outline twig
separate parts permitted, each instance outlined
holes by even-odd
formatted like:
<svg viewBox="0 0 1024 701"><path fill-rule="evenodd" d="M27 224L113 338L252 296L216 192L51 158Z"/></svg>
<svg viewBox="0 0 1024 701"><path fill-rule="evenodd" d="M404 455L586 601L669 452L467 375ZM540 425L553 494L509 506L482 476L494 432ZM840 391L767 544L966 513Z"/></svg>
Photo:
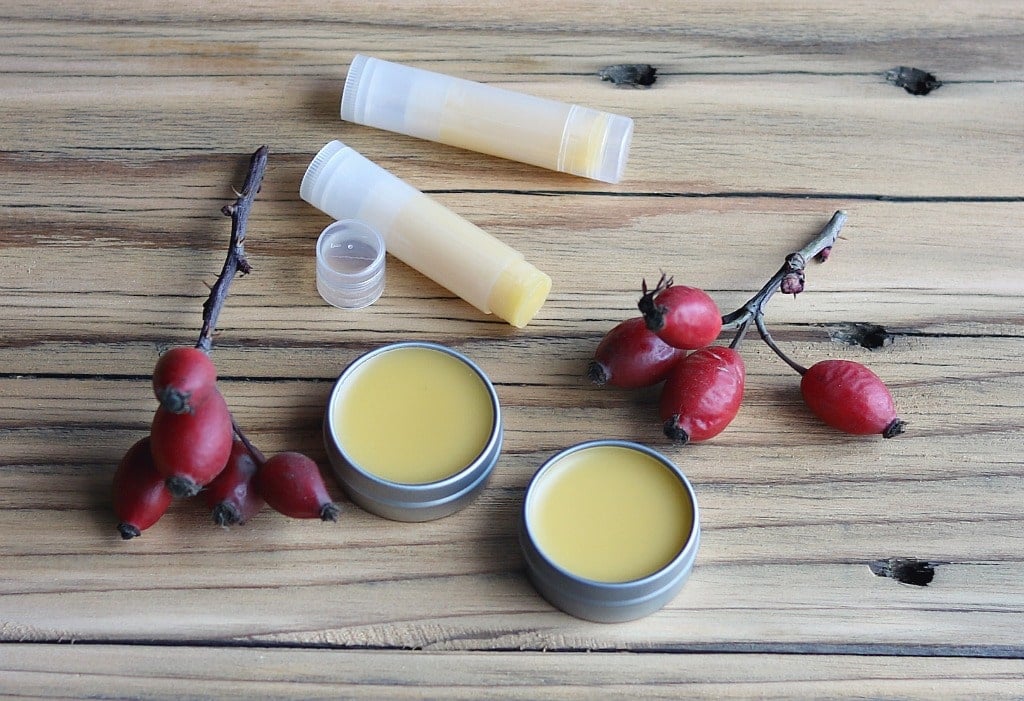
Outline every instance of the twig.
<svg viewBox="0 0 1024 701"><path fill-rule="evenodd" d="M254 459L258 465L262 465L266 460L264 455L250 440L244 433L232 416L232 426L235 434L250 454Z"/></svg>
<svg viewBox="0 0 1024 701"><path fill-rule="evenodd" d="M203 323L196 347L208 353L212 351L212 338L218 317L228 294L229 288L237 272L243 275L252 271L245 254L244 247L248 217L256 196L260 190L267 162L268 148L265 144L253 153L245 183L235 202L224 206L221 211L232 219L231 237L225 262L215 283L211 288L209 296L203 305Z"/></svg>
<svg viewBox="0 0 1024 701"><path fill-rule="evenodd" d="M841 210L836 212L815 238L799 251L789 254L780 268L764 286L740 308L722 317L723 330L738 329L730 347L738 347L751 323L755 325L762 339L776 355L802 376L807 369L787 356L773 339L764 322L764 309L768 301L780 290L795 295L803 290L805 268L809 260L816 259L823 262L828 256L847 217L847 213Z"/></svg>
<svg viewBox="0 0 1024 701"><path fill-rule="evenodd" d="M740 308L722 317L723 330L739 328L750 323L765 306L774 294L779 291L787 278L793 280L792 276L798 277L802 284L802 276L808 261L817 258L824 258L835 242L841 229L847 218L846 212L841 210L835 213L819 234L802 249L787 256L784 263L766 284Z"/></svg>
<svg viewBox="0 0 1024 701"><path fill-rule="evenodd" d="M754 317L755 323L759 333L762 339L775 354L795 371L802 376L807 372L807 368L801 365L788 356L776 343L765 325L763 312L759 311Z"/></svg>
<svg viewBox="0 0 1024 701"><path fill-rule="evenodd" d="M221 211L232 219L232 228L228 251L223 267L203 306L203 324L195 347L207 353L212 352L212 338L217 319L227 297L230 286L237 274L247 274L252 271L244 250L248 217L256 196L260 190L267 163L269 149L265 144L255 151L251 157L247 176L241 192L235 202L224 206ZM251 442L232 417L232 426L235 434L260 465L265 460L264 456Z"/></svg>

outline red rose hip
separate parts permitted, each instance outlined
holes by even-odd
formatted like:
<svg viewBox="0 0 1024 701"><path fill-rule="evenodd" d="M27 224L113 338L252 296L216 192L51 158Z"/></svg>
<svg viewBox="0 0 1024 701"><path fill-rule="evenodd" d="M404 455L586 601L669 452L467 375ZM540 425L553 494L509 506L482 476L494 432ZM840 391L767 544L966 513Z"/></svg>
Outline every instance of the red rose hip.
<svg viewBox="0 0 1024 701"><path fill-rule="evenodd" d="M176 347L168 350L159 358L154 369L152 380L154 393L163 408L172 413L190 413L208 397L211 390L215 388L217 374L215 366L207 353L195 347Z"/></svg>
<svg viewBox="0 0 1024 701"><path fill-rule="evenodd" d="M164 475L168 488L175 497L190 497L198 493L202 487L210 483L224 468L231 451L233 436L233 428L230 412L222 395L215 388L208 398L190 413L175 414L162 407L157 409L151 426L152 452L157 469Z"/></svg>
<svg viewBox="0 0 1024 701"><path fill-rule="evenodd" d="M803 373L800 388L804 401L816 416L830 426L844 432L857 435L881 434L888 439L904 432L906 424L897 417L894 401L888 389L880 378L865 365L847 360L827 360L816 363Z"/></svg>
<svg viewBox="0 0 1024 701"><path fill-rule="evenodd" d="M662 390L660 405L660 413L666 436L680 443L697 442L707 440L721 433L737 415L743 396L745 377L745 365L738 351L728 347L714 346L697 350L678 363L669 375Z"/></svg>
<svg viewBox="0 0 1024 701"><path fill-rule="evenodd" d="M623 388L635 388L651 386L663 381L676 363L686 355L685 351L668 345L647 328L645 321L641 316L621 322L609 331L601 341L589 366L587 376L596 384L606 384Z"/></svg>
<svg viewBox="0 0 1024 701"><path fill-rule="evenodd" d="M295 518L319 518L324 521L336 521L341 509L331 500L317 464L307 456L296 452L284 452L271 457L261 466L255 478L258 491L268 505L284 515Z"/></svg>
<svg viewBox="0 0 1024 701"><path fill-rule="evenodd" d="M645 319L648 329L658 335L664 342L673 347L690 350L702 348L712 343L721 332L722 320L716 302L705 292L698 288L673 285L673 281L663 275L655 289L648 291L645 281L643 285L643 295L637 305Z"/></svg>
<svg viewBox="0 0 1024 701"><path fill-rule="evenodd" d="M113 509L119 521L117 528L123 539L127 540L138 536L157 522L167 510L173 498L164 483L164 477L156 468L151 455L151 438L145 437L131 446L120 462L113 478Z"/></svg>
<svg viewBox="0 0 1024 701"><path fill-rule="evenodd" d="M236 438L233 442L230 455L224 468L202 492L205 502L211 510L214 522L218 525L224 526L244 523L257 513L265 503L255 487L254 478L259 468L259 464L244 443Z"/></svg>

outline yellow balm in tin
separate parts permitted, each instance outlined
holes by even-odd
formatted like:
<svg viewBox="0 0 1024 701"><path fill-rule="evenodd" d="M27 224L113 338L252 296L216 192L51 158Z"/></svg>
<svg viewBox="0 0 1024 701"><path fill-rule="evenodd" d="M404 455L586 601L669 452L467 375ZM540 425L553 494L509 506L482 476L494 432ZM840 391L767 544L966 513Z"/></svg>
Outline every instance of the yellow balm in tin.
<svg viewBox="0 0 1024 701"><path fill-rule="evenodd" d="M698 509L692 488L683 474L661 454L636 443L608 440L580 444L555 455L538 470L527 489L520 522L520 541L529 577L539 592L555 606L575 616L604 623L636 619L660 609L680 590L693 566L700 537Z"/></svg>
<svg viewBox="0 0 1024 701"><path fill-rule="evenodd" d="M624 582L645 577L663 568L680 552L693 527L693 508L687 492L675 473L649 454L619 445L603 445L568 454L557 462L537 484L531 500L528 517L538 548L555 563L580 577L603 582Z"/></svg>
<svg viewBox="0 0 1024 701"><path fill-rule="evenodd" d="M352 500L370 511L396 520L419 521L445 516L464 505L484 483L500 453L502 437L501 413L494 387L480 368L462 354L438 344L410 342L387 345L358 358L341 374L332 392L325 420L325 443L334 469Z"/></svg>
<svg viewBox="0 0 1024 701"><path fill-rule="evenodd" d="M348 457L365 470L389 481L410 484L421 484L441 480L469 465L485 448L494 426L494 413L489 392L482 378L461 359L435 348L412 346L377 355L358 366L347 380L344 394L336 399L333 427Z"/></svg>

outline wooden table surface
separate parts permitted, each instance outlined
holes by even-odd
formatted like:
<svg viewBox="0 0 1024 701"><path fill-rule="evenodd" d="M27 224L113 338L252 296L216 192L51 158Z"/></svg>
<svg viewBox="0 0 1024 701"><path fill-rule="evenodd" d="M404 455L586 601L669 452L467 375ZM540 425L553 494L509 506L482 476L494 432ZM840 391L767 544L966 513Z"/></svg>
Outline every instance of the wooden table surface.
<svg viewBox="0 0 1024 701"><path fill-rule="evenodd" d="M661 3L515 2L138 2L3 3L0 20L0 694L17 697L556 697L1024 697L1024 375L1021 364L1024 280L1024 6L1017 0L930 4L873 0ZM212 352L235 419L263 451L304 450L327 468L319 430L332 380L359 353L394 340L436 340L468 354L493 378L506 418L505 450L480 499L453 517L404 525L363 513L330 484L345 513L338 524L292 520L266 510L241 527L218 529L200 503L182 501L138 540L120 540L110 502L111 474L127 447L146 434L154 408L148 377L161 350L197 339L203 301L224 259L231 224L219 211L242 183L250 154L263 143L271 149L266 178L250 219L247 249L254 271L233 283ZM673 447L658 429L656 393L591 386L583 372L602 334L635 311L640 281L665 272L709 291L724 310L740 305L839 208L850 214L829 264L810 267L804 294L773 299L767 318L778 343L803 363L842 357L866 363L888 382L910 430L896 439L847 437L820 425L801 404L795 375L753 334L742 347L749 374L742 411L727 431L708 443ZM666 609L633 623L606 625L572 619L541 600L527 581L514 532L524 488L537 466L561 448L596 438L624 438L659 448L688 474L699 497L704 537L691 580ZM555 281L548 303L523 331L483 314L393 258L383 299L358 313L329 308L315 292L313 241L330 219L298 198L298 182L315 151L337 137L525 254ZM357 52L632 116L637 128L625 180L612 186L341 122L336 109L348 63ZM597 77L601 67L625 62L655 65L658 81L647 90L618 87ZM885 78L898 65L930 71L943 85L915 96ZM841 340L852 324L877 325L890 342L873 349ZM879 566L907 561L935 574L927 585L900 582Z"/></svg>

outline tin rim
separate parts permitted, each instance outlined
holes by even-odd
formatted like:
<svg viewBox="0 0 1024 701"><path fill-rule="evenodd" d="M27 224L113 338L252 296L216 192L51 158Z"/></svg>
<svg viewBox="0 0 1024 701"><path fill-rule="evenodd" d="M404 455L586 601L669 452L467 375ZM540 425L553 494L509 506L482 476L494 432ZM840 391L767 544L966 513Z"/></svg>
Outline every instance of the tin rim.
<svg viewBox="0 0 1024 701"><path fill-rule="evenodd" d="M620 592L624 595L633 591L639 591L658 586L665 577L673 578L688 571L690 567L700 540L699 509L693 487L681 469L659 452L636 442L612 439L585 441L557 453L542 464L528 484L521 512L521 520L523 532L535 554L560 577L575 582L595 592ZM619 447L638 451L654 459L668 469L681 483L692 507L693 523L686 538L674 556L665 564L649 574L639 578L618 582L601 581L579 575L565 568L552 559L540 546L532 528L529 516L531 504L535 498L536 486L561 459L578 452L601 446ZM616 605L610 599L605 605Z"/></svg>
<svg viewBox="0 0 1024 701"><path fill-rule="evenodd" d="M439 498L458 495L467 477L472 477L466 487L472 487L481 480L476 473L483 468L488 473L495 463L502 443L502 421L500 405L494 386L484 371L473 361L462 353L441 344L422 341L407 341L385 345L365 353L350 363L338 378L329 396L326 418L326 434L348 469L356 473L365 483L377 485L387 490L394 496L401 494L420 497L416 501L426 501L435 492ZM363 365L379 355L400 350L405 348L422 348L443 353L462 362L480 379L487 393L492 409L492 420L488 439L476 457L465 466L442 479L423 483L409 483L393 481L380 476L358 464L347 452L337 433L334 422L338 396L344 389L345 382Z"/></svg>

